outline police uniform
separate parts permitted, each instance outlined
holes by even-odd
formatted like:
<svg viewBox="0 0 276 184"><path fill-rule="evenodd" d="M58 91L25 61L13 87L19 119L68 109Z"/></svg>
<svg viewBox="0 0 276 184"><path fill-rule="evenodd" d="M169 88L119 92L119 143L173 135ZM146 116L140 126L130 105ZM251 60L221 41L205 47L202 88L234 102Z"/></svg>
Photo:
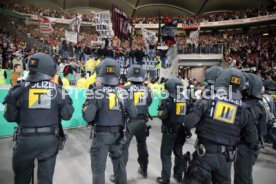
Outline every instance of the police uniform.
<svg viewBox="0 0 276 184"><path fill-rule="evenodd" d="M244 77L241 71L231 68L222 71L218 76L215 82L215 87L217 94L211 99L202 99L193 110L193 111L184 117L184 125L189 129L196 126L196 133L198 137L195 146L196 150L193 155L193 159L187 173L185 175L184 184L200 184L212 182L214 184L231 184L231 163L235 160L236 152L236 146L240 139L240 135L243 135L246 141L250 144L256 142L258 138L256 129L254 124L247 122L252 121L249 111L242 105L241 97L242 99L241 92L244 81ZM232 91L229 91L229 85L232 85Z"/></svg>
<svg viewBox="0 0 276 184"><path fill-rule="evenodd" d="M6 107L4 116L8 122L17 122L18 126L18 136L13 151L13 156L12 160L14 175L14 184L29 184L31 180L34 167L34 162L36 158L38 161L38 172L37 174L38 182L42 184L48 184L52 183L56 158L58 150L61 135L60 133L62 128L60 124L61 119L68 120L71 118L74 110L71 99L63 90L61 86L50 81L56 72L56 65L51 56L43 53L36 53L30 57L29 66L30 72L26 82L12 88L5 99ZM17 133L15 133L16 138Z"/></svg>
<svg viewBox="0 0 276 184"><path fill-rule="evenodd" d="M93 179L94 184L105 184L105 166L108 153L109 153L112 160L115 180L115 183L126 184L127 180L125 165L123 161L123 143L126 141L123 132L123 128L125 116L124 112L126 112L130 118L135 118L137 114L137 111L133 103L128 100L128 98L121 98L122 89L116 86L119 82L120 69L118 64L112 59L107 59L98 66L97 72L97 78L101 83L101 87L92 88L92 94L99 94L96 92L100 92L101 96L93 95L90 94L90 98L86 100L83 109L83 117L88 122L93 122L93 126L95 127L95 133L92 141L91 152L91 163Z"/></svg>
<svg viewBox="0 0 276 184"><path fill-rule="evenodd" d="M176 78L172 78L165 82L165 88L169 93L169 98L162 100L161 104L159 108L158 116L162 121L162 130L161 153L160 153L162 165L161 177L158 177L157 180L158 183L169 183L170 181L172 164L171 163L171 156L173 151L175 156L174 171L174 177L177 181L181 182L182 180L184 168L183 160L183 156L182 149L185 142L185 129L182 125L184 116L188 109L188 103L183 95L177 94L179 87L184 87L183 83L180 79Z"/></svg>
<svg viewBox="0 0 276 184"><path fill-rule="evenodd" d="M250 74L245 74L246 78L248 81L247 89L245 91L246 99L245 97L243 101L249 110L254 121L248 123L254 124L258 133L259 140L254 143L248 143L242 135L238 150L237 159L234 165L235 174L234 177L234 184L253 184L252 171L254 165L259 153L262 146L262 142L263 138L267 133L266 122L267 124L267 113L264 107L260 101L262 98L261 91L263 85L261 79L257 76L253 74L249 73Z"/></svg>
<svg viewBox="0 0 276 184"><path fill-rule="evenodd" d="M127 70L127 75L128 81L133 82L129 85L124 88L130 93L130 98L133 102L137 109L138 114L136 118L131 118L127 126L128 127L127 142L124 147L124 161L127 165L128 157L128 149L131 141L134 135L136 137L138 153L138 162L140 166L139 171L145 178L147 177L148 157L148 151L146 141L146 139L149 135L149 128L146 124L148 120L148 108L152 102L152 94L149 88L143 85L144 79L146 72L140 65L133 65Z"/></svg>

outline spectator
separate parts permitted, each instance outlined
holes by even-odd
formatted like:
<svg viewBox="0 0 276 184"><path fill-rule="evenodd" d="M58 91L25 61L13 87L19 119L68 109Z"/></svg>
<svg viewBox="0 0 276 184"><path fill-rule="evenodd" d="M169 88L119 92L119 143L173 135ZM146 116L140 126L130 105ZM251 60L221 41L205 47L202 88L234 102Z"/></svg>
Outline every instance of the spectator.
<svg viewBox="0 0 276 184"><path fill-rule="evenodd" d="M143 60L145 55L142 48L140 47L138 50L137 48L135 54L136 62L140 65L144 64L143 63Z"/></svg>
<svg viewBox="0 0 276 184"><path fill-rule="evenodd" d="M12 60L12 64L14 67L17 63L18 64L22 67L23 67L23 63L21 57L22 56L15 56L17 57Z"/></svg>
<svg viewBox="0 0 276 184"><path fill-rule="evenodd" d="M10 77L11 84L12 86L16 86L17 84L17 80L21 77L22 67L20 64L16 64L15 63L13 72L11 72Z"/></svg>

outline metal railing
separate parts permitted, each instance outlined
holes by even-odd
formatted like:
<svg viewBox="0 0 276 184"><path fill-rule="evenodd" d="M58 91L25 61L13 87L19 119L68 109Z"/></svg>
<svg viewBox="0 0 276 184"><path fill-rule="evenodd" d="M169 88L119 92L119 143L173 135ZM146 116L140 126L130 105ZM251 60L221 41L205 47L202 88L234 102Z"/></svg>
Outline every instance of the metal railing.
<svg viewBox="0 0 276 184"><path fill-rule="evenodd" d="M224 50L225 52L226 45L224 44L218 43L220 44L214 44L200 45L196 47L195 45L187 44L184 46L178 46L177 48L178 54L223 54Z"/></svg>

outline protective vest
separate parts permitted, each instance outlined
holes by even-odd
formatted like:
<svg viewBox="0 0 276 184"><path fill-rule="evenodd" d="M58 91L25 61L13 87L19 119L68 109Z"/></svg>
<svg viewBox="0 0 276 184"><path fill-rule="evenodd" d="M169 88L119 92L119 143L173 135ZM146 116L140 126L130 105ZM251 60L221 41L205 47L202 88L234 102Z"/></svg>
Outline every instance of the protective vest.
<svg viewBox="0 0 276 184"><path fill-rule="evenodd" d="M70 84L68 79L64 77L62 80L63 86L64 87L70 87Z"/></svg>
<svg viewBox="0 0 276 184"><path fill-rule="evenodd" d="M141 85L131 85L124 88L127 90L128 90L130 98L135 106L136 106L138 115L146 115L148 111L148 107L147 100L148 95L152 95L148 93L149 89L145 86Z"/></svg>
<svg viewBox="0 0 276 184"><path fill-rule="evenodd" d="M87 88L89 88L89 86L94 84L97 76L95 71L94 74L90 76L87 80Z"/></svg>
<svg viewBox="0 0 276 184"><path fill-rule="evenodd" d="M183 119L187 112L187 101L183 98L184 99L180 99L169 97L169 101L170 100L172 101L172 105L169 114L169 119L168 121L171 125L172 123L176 124L180 124L183 123Z"/></svg>
<svg viewBox="0 0 276 184"><path fill-rule="evenodd" d="M18 100L20 108L20 127L45 127L55 125L59 123L59 110L58 108L59 104L59 100L57 100L61 98L61 93L59 89L58 90L58 85L52 82L48 81L42 81L32 84L30 84L31 86ZM28 83L22 83L22 87L26 88Z"/></svg>
<svg viewBox="0 0 276 184"><path fill-rule="evenodd" d="M0 85L2 85L6 84L6 80L4 76L5 69L4 71L4 69L0 69Z"/></svg>
<svg viewBox="0 0 276 184"><path fill-rule="evenodd" d="M85 78L80 78L77 82L77 86L75 87L80 88L87 88L87 82Z"/></svg>
<svg viewBox="0 0 276 184"><path fill-rule="evenodd" d="M96 67L96 61L92 60L94 59L89 59L86 63L85 67L86 71L88 71L93 72L95 67Z"/></svg>
<svg viewBox="0 0 276 184"><path fill-rule="evenodd" d="M97 99L98 101L99 109L96 115L95 124L98 126L116 126L123 125L123 117L122 108L125 108L125 103L127 102L123 100L119 91L122 88L114 87L103 87L99 88L95 88L94 91L98 89L101 89L104 97L101 99ZM120 102L122 103L123 107L121 107Z"/></svg>
<svg viewBox="0 0 276 184"><path fill-rule="evenodd" d="M183 119L187 112L188 106L187 102L184 98L182 99L178 99L175 97L169 96L167 99L163 100L158 110L161 111L165 111L165 114L168 114L163 118L165 119L161 118L164 125L166 125L167 127L176 128L174 127L178 128L184 121Z"/></svg>
<svg viewBox="0 0 276 184"><path fill-rule="evenodd" d="M128 82L123 85L125 86L130 86L131 84L131 82Z"/></svg>
<svg viewBox="0 0 276 184"><path fill-rule="evenodd" d="M243 107L232 102L216 100L210 100L207 110L204 115L201 119L196 128L196 132L199 138L203 138L215 143L224 145L229 146L234 146L238 143L240 135L242 120L241 116L243 115L244 107Z"/></svg>
<svg viewBox="0 0 276 184"><path fill-rule="evenodd" d="M246 105L248 105L249 110L253 119L254 119L254 123L256 126L258 133L259 137L265 137L263 136L267 135L267 128L266 124L268 120L268 114L264 106L259 103L257 99L250 99L245 101Z"/></svg>
<svg viewBox="0 0 276 184"><path fill-rule="evenodd" d="M156 64L156 68L160 70L161 68L161 60L158 60L158 63Z"/></svg>

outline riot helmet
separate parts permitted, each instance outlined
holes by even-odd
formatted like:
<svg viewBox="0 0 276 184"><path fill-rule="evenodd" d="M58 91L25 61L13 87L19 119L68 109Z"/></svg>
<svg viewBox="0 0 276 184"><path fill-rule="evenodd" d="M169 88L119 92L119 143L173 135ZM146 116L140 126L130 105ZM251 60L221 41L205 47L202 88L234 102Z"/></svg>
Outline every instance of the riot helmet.
<svg viewBox="0 0 276 184"><path fill-rule="evenodd" d="M56 74L57 70L57 64L54 59L50 55L43 53L39 52L32 55L28 61L29 71L28 77L26 79L27 82L35 82L51 80L52 77Z"/></svg>
<svg viewBox="0 0 276 184"><path fill-rule="evenodd" d="M223 69L222 67L218 66L213 66L209 68L208 68L205 73L205 81L210 85L214 85L215 81L215 80L219 74Z"/></svg>
<svg viewBox="0 0 276 184"><path fill-rule="evenodd" d="M127 73L127 77L128 81L135 82L140 82L140 83L144 82L145 77L146 73L146 70L144 69L143 68L141 65L133 65L128 69Z"/></svg>
<svg viewBox="0 0 276 184"><path fill-rule="evenodd" d="M221 71L215 81L215 89L218 93L219 90L225 90L227 93L228 97L231 95L228 93L231 93L233 98L238 100L242 99L242 95L241 92L243 89L245 81L245 78L243 74L240 70L233 68L229 68ZM228 91L230 90L230 87L232 87L232 91Z"/></svg>
<svg viewBox="0 0 276 184"><path fill-rule="evenodd" d="M247 73L245 75L246 77L246 81L248 81L247 88L246 90L248 95L251 96L253 96L257 98L262 98L262 93L263 83L261 79L261 78L256 75L252 73Z"/></svg>
<svg viewBox="0 0 276 184"><path fill-rule="evenodd" d="M113 59L109 58L108 58L104 60L103 60L100 65L96 68L97 80L103 84L106 85L111 86L115 86L119 84L120 71L120 67L118 63Z"/></svg>

